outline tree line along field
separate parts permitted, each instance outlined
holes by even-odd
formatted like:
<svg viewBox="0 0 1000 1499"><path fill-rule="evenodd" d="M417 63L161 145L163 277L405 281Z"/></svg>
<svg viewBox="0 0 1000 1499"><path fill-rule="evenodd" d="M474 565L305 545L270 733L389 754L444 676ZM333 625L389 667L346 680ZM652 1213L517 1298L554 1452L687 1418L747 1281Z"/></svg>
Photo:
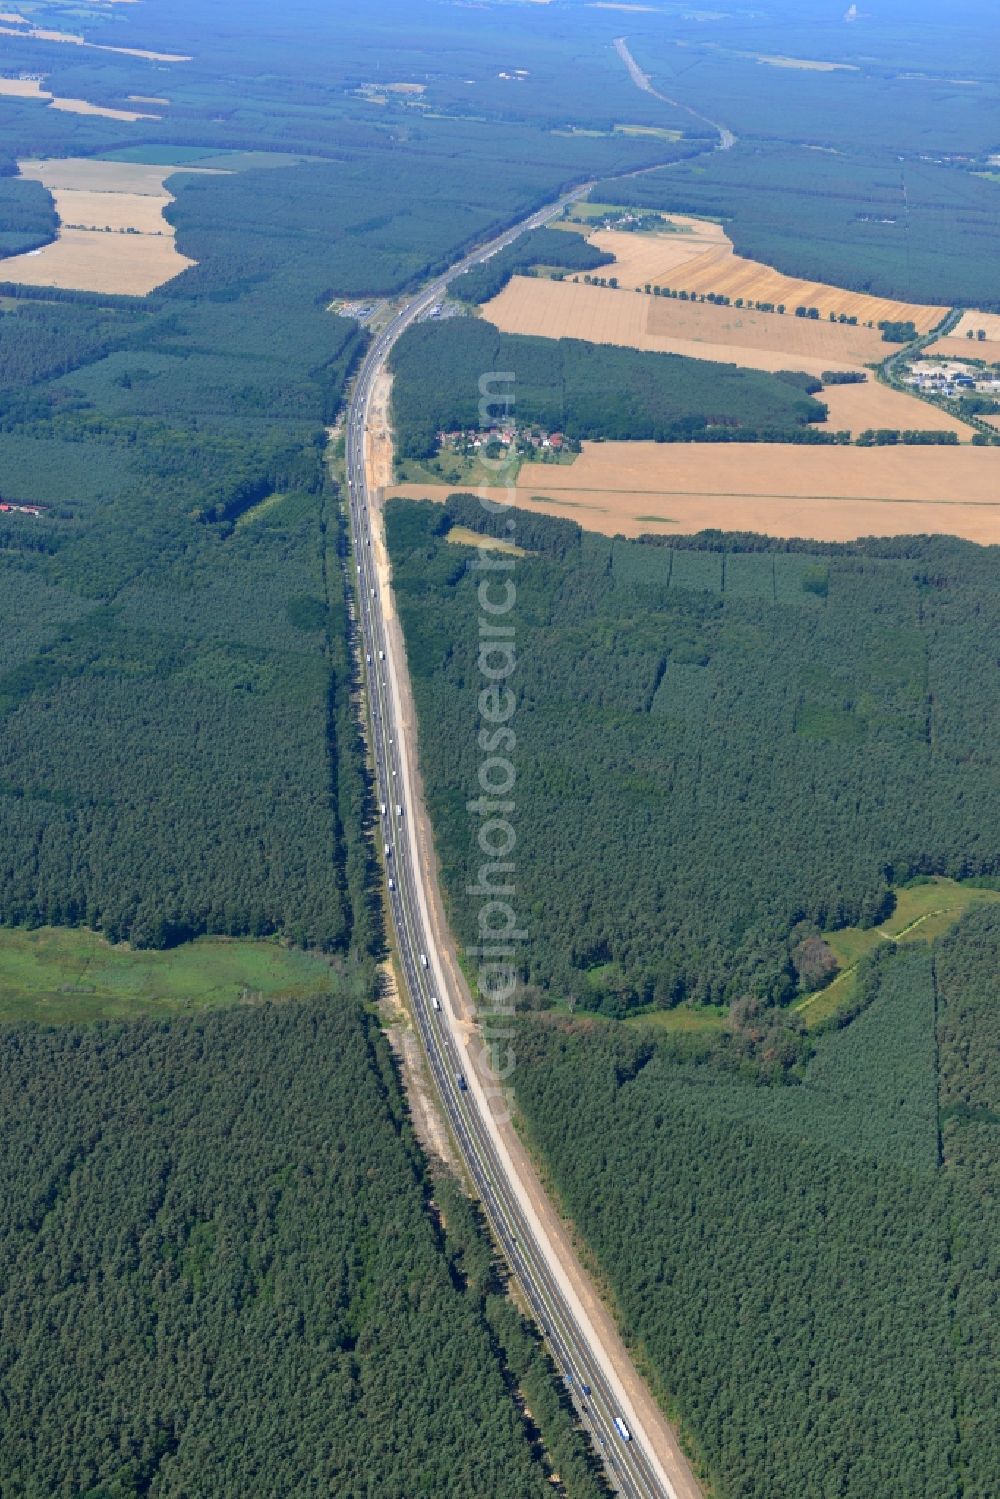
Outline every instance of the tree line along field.
<svg viewBox="0 0 1000 1499"><path fill-rule="evenodd" d="M785 307L790 314L798 306L817 308L821 322L833 317L856 318L861 326L886 321L912 322L919 332L928 332L944 318L947 306L918 304L911 299L882 298L849 290L842 286L783 274L770 266L734 253L732 241L720 225L681 217L666 220L675 229L665 234L598 230L587 241L596 249L614 256L620 281L629 287L656 285L690 293L710 293L755 303L763 302Z"/></svg>
<svg viewBox="0 0 1000 1499"><path fill-rule="evenodd" d="M605 1492L541 1345L506 1296L485 1232L455 1182L443 1176L432 1182L416 1147L387 1044L350 985L319 999L124 1024L0 1030L4 1192L0 1220L0 1369L4 1391L0 1486L9 1499L40 1499L55 1492L149 1496L334 1493L366 1499L448 1494L520 1499L552 1493L552 1470L576 1499L597 1499Z"/></svg>
<svg viewBox="0 0 1000 1499"><path fill-rule="evenodd" d="M714 1491L738 1499L820 1499L834 1488L848 1499L895 1491L950 1499L989 1499L997 1470L996 1276L998 1152L995 983L1000 917L995 905L971 913L951 935L928 946L886 947L866 967L860 1018L818 1041L795 1086L760 1086L760 1079L714 1066L701 1039L581 1021L525 1019L518 1028L517 1095L529 1137L613 1290L628 1335L641 1345L696 1449Z"/></svg>
<svg viewBox="0 0 1000 1499"><path fill-rule="evenodd" d="M542 1003L569 1002L619 1015L647 1005L732 1002L747 994L785 1005L802 990L793 954L806 932L877 923L891 911L890 884L918 874L995 875L998 844L990 724L996 685L977 645L998 607L995 553L951 540L906 539L821 547L737 537L639 544L582 533L576 523L515 510L492 527L533 555L518 560L518 891L533 924L522 975ZM420 722L421 756L443 872L460 941L472 941L477 855L464 806L476 776L476 744L460 728L476 666L475 586L444 537L454 523L489 531L492 522L470 496L441 506L392 501L387 512L388 535Z"/></svg>
<svg viewBox="0 0 1000 1499"><path fill-rule="evenodd" d="M626 287L614 289L577 280L554 282L517 276L483 308L485 317L506 333L577 339L718 361L774 372L792 367L818 377L828 370L847 372L880 363L889 351L878 330L748 309L660 296Z"/></svg>

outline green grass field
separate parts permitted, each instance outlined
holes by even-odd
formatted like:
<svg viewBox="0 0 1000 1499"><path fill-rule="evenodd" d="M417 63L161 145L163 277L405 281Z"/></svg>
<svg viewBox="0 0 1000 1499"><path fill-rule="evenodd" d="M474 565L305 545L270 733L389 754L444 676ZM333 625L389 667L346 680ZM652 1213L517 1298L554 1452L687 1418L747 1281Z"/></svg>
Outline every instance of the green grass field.
<svg viewBox="0 0 1000 1499"><path fill-rule="evenodd" d="M165 951L139 950L112 946L97 934L83 929L42 928L32 931L0 928L0 1023L31 1021L58 1023L131 1018L139 1015L189 1013L235 1004L303 998L325 992L342 981L324 958L284 947L277 942L206 938Z"/></svg>
<svg viewBox="0 0 1000 1499"><path fill-rule="evenodd" d="M652 1029L662 1033L678 1034L715 1035L723 1029L728 1012L725 1007L708 1006L697 1008L681 1005L673 1009L629 1017L625 1023L632 1028Z"/></svg>
<svg viewBox="0 0 1000 1499"><path fill-rule="evenodd" d="M899 888L896 892L896 906L891 916L881 926L869 929L845 928L823 934L836 956L842 972L827 987L804 997L794 1005L810 1028L817 1026L848 1005L854 996L856 966L860 959L887 939L899 942L931 941L949 931L967 910L977 904L1000 901L1000 891L978 888L938 876L926 883Z"/></svg>

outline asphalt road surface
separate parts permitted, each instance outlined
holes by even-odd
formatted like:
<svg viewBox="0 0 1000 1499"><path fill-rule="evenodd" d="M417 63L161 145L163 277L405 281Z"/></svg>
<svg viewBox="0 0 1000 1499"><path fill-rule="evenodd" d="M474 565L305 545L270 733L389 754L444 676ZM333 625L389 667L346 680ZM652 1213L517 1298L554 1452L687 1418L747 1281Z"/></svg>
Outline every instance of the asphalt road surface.
<svg viewBox="0 0 1000 1499"><path fill-rule="evenodd" d="M443 297L451 280L532 229L540 227L589 190L589 183L541 210L464 258L414 296L375 337L358 375L347 412L346 465L359 629L365 661L366 701L381 820L380 834L399 963L422 1044L449 1124L495 1234L614 1486L631 1499L700 1499L700 1490L672 1439L670 1451L650 1420L640 1417L625 1385L640 1383L634 1369L622 1378L622 1348L586 1307L578 1289L584 1273L566 1274L566 1244L557 1247L537 1207L538 1183L525 1181L488 1100L489 1074L482 1061L470 1066L469 1033L454 971L436 948L425 881L434 861L420 855L421 809L409 803L415 794L416 744L412 726L401 713L406 667L399 630L386 627L392 611L383 569L377 565L380 516L369 493L366 469L366 424L373 390L395 342L406 329Z"/></svg>

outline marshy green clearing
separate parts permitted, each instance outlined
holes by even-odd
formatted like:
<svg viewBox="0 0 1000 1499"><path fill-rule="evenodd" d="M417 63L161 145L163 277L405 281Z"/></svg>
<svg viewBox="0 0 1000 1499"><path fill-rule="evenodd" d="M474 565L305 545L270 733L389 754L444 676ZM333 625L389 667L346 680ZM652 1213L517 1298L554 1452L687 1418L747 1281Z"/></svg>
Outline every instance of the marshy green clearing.
<svg viewBox="0 0 1000 1499"><path fill-rule="evenodd" d="M306 998L329 991L339 979L325 958L268 941L204 938L167 950L138 950L111 944L89 930L45 927L34 930L0 929L0 1023L24 1022L63 1023L190 1013L231 1005Z"/></svg>

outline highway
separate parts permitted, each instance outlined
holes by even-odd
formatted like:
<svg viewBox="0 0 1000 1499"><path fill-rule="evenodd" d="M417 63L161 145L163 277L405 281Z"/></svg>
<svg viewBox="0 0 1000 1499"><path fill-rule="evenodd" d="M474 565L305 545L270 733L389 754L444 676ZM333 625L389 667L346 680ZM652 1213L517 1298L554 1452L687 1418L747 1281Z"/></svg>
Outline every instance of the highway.
<svg viewBox="0 0 1000 1499"><path fill-rule="evenodd" d="M375 383L400 335L443 296L451 280L531 229L541 226L590 189L587 183L471 253L415 295L374 338L356 380L347 413L346 460L352 553L349 562L357 586L358 616L367 687L366 700L381 827L379 831L398 960L421 1041L452 1132L498 1242L527 1301L615 1489L633 1499L700 1499L700 1491L679 1450L664 1451L667 1439L658 1431L650 1441L651 1420L644 1425L625 1389L623 1353L587 1309L573 1277L532 1199L539 1185L522 1180L489 1101L487 1067L466 1052L467 1024L462 1028L463 1003L454 974L436 948L423 870L433 865L421 856L415 772L416 746L408 741L401 704L406 668L399 630L387 628L391 610L376 560L382 548L380 495L370 495L366 461L367 418Z"/></svg>

